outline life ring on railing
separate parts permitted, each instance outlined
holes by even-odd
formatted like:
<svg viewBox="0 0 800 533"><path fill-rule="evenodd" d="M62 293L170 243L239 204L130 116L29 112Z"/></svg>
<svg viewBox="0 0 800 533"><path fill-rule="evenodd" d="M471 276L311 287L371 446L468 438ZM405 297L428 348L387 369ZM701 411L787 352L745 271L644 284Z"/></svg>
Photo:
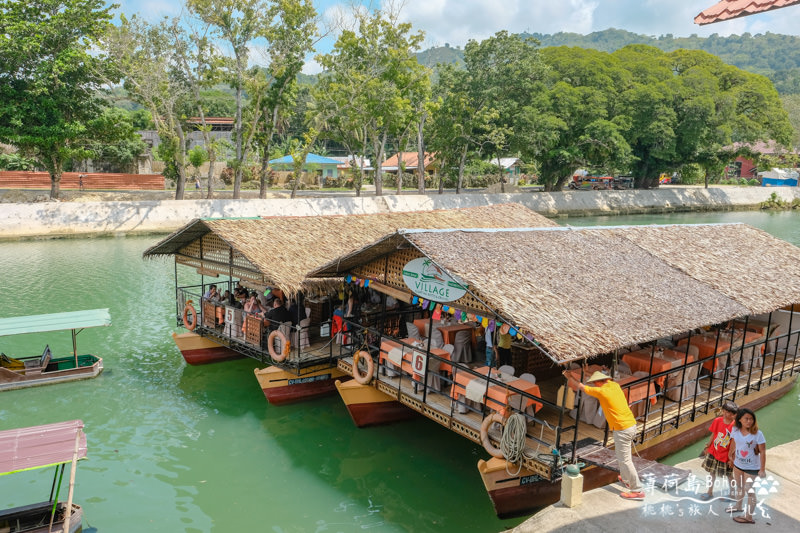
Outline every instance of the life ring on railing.
<svg viewBox="0 0 800 533"><path fill-rule="evenodd" d="M353 357L353 370L352 368L353 377L357 382L363 385L368 385L374 376L374 362L371 356L368 352L362 350L357 352ZM367 368L366 372L362 375L359 369L358 364L362 357L366 360Z"/></svg>
<svg viewBox="0 0 800 533"><path fill-rule="evenodd" d="M269 353L273 360L280 362L286 359L290 352L290 343L283 333L278 330L274 330L269 335L267 341ZM282 342L282 349L280 353L276 352L274 345L274 341L276 337Z"/></svg>
<svg viewBox="0 0 800 533"><path fill-rule="evenodd" d="M493 445L488 436L488 431L492 423L496 422L503 425L504 421L503 417L498 413L492 413L484 418L480 429L481 442L485 450L492 456L501 459L505 458L500 449Z"/></svg>
<svg viewBox="0 0 800 533"><path fill-rule="evenodd" d="M190 331L193 331L196 327L198 321L197 317L197 313L195 309L192 304L192 300L188 300L184 308L182 318L184 327ZM188 320L188 315L191 310L192 320L190 323Z"/></svg>

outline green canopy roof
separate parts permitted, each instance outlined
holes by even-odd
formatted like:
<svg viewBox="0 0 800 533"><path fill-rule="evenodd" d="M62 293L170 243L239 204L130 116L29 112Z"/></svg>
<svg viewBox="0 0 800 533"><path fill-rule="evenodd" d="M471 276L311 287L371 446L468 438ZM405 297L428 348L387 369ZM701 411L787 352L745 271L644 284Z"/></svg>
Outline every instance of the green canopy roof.
<svg viewBox="0 0 800 533"><path fill-rule="evenodd" d="M111 318L108 308L47 314L15 317L0 318L0 336L4 336L29 333L37 333L51 331L77 329L101 326L111 326Z"/></svg>

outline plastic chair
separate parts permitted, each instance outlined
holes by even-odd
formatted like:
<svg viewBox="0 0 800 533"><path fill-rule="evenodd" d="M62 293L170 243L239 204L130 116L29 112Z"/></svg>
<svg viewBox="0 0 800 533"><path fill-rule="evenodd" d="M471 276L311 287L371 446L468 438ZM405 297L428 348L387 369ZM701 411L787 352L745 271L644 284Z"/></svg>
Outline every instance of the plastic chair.
<svg viewBox="0 0 800 533"><path fill-rule="evenodd" d="M456 331L453 342L454 350L451 356L452 362L472 363L471 336L471 331L466 330Z"/></svg>
<svg viewBox="0 0 800 533"><path fill-rule="evenodd" d="M531 383L535 384L536 382L536 378L533 374L529 373L524 373L519 376L519 379L525 380Z"/></svg>
<svg viewBox="0 0 800 533"><path fill-rule="evenodd" d="M299 322L300 331L299 332L299 340L298 344L301 350L309 347L310 345L308 333L308 330L311 320L310 318L305 318Z"/></svg>
<svg viewBox="0 0 800 533"><path fill-rule="evenodd" d="M507 374L514 376L515 374L515 369L513 366L509 365L501 365L498 370L500 373Z"/></svg>
<svg viewBox="0 0 800 533"><path fill-rule="evenodd" d="M446 351L447 352L452 356L452 355L454 351L454 346L451 344L444 344L446 345L442 346L442 350Z"/></svg>

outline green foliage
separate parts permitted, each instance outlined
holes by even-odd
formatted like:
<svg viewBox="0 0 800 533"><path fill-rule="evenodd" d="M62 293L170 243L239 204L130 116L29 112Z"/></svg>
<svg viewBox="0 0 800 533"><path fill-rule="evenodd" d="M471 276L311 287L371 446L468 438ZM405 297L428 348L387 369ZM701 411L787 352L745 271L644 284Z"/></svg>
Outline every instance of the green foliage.
<svg viewBox="0 0 800 533"><path fill-rule="evenodd" d="M132 113L118 108L105 109L101 116L89 123L89 129L94 132L95 139L87 144L91 157L104 166L107 171L116 172L131 172L136 159L146 150L147 146L137 133L137 129L134 125L134 119L142 120L144 111Z"/></svg>
<svg viewBox="0 0 800 533"><path fill-rule="evenodd" d="M760 186L759 180L755 178L752 178L747 181L747 182L749 186Z"/></svg>
<svg viewBox="0 0 800 533"><path fill-rule="evenodd" d="M680 177L681 183L691 185L701 183L704 181L705 172L700 164L694 163L690 163L681 167L680 172Z"/></svg>
<svg viewBox="0 0 800 533"><path fill-rule="evenodd" d="M85 144L95 136L87 124L100 115L103 103L99 97L101 84L106 81L106 64L101 56L92 52L98 40L108 29L111 17L110 10L101 0L41 0L34 2L0 0L0 123L0 141L16 146L36 159L51 174L51 197L58 198L62 171L67 160L85 158L89 154Z"/></svg>
<svg viewBox="0 0 800 533"><path fill-rule="evenodd" d="M193 148L187 152L189 163L195 168L196 172L204 163L208 161L208 153L203 147L198 145Z"/></svg>
<svg viewBox="0 0 800 533"><path fill-rule="evenodd" d="M8 154L0 153L0 170L17 171L28 171L36 169L36 161L26 157L18 153L12 153Z"/></svg>

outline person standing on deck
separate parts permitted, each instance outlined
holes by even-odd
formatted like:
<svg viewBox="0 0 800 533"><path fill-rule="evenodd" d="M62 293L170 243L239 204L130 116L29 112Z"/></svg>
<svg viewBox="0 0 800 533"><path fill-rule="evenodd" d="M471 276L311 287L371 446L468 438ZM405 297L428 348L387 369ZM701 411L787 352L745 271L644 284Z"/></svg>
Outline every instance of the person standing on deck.
<svg viewBox="0 0 800 533"><path fill-rule="evenodd" d="M620 475L618 479L629 489L619 495L623 498L630 500L644 500L645 496L632 457L632 442L636 432L636 421L630 409L626 398L620 386L604 373L597 371L588 379L586 385L574 379L568 370L563 373L568 381L568 386L575 391L580 391L596 398L599 402L609 427L613 433L616 457L620 468Z"/></svg>

